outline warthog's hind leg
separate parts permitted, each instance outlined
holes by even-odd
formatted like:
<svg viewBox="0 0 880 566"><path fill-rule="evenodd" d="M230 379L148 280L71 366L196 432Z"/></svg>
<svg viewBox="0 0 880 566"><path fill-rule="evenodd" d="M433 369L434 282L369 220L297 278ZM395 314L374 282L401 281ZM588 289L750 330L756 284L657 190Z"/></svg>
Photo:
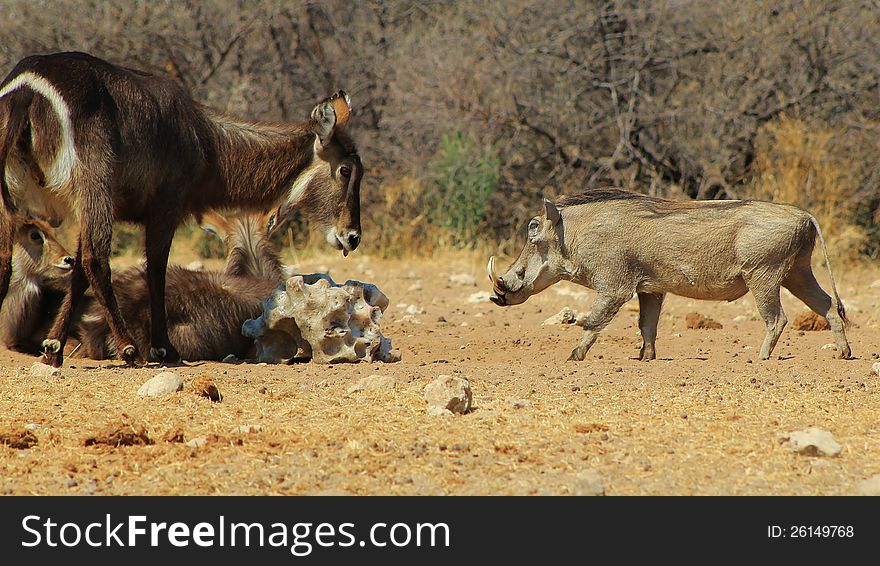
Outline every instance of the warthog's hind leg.
<svg viewBox="0 0 880 566"><path fill-rule="evenodd" d="M837 358L851 359L851 350L844 329L845 323L834 306L831 298L821 287L816 280L808 263L805 268L794 269L783 282L783 286L804 303L817 314L827 319L831 328L837 348Z"/></svg>
<svg viewBox="0 0 880 566"><path fill-rule="evenodd" d="M613 318L621 307L627 302L632 295L626 296L613 296L600 294L594 303L590 313L583 325L585 331L579 343L570 355L569 360L580 361L584 359L587 352L596 340L599 334Z"/></svg>
<svg viewBox="0 0 880 566"><path fill-rule="evenodd" d="M655 348L655 344L660 314L664 297L664 293L642 293L638 293L639 305L639 326L643 341L639 359L645 361L656 359Z"/></svg>
<svg viewBox="0 0 880 566"><path fill-rule="evenodd" d="M759 353L760 359L765 360L769 358L787 322L786 316L782 308L780 297L780 286L776 285L762 285L751 287L760 315L767 325L767 332Z"/></svg>

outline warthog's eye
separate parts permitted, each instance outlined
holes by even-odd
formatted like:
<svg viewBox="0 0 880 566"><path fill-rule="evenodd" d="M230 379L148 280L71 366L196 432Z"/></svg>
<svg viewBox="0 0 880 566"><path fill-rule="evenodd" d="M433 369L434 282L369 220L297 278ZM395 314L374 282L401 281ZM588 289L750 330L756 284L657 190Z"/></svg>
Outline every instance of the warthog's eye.
<svg viewBox="0 0 880 566"><path fill-rule="evenodd" d="M346 166L342 166L339 170L339 174L344 177L349 177L351 174L351 170L350 168Z"/></svg>
<svg viewBox="0 0 880 566"><path fill-rule="evenodd" d="M529 232L532 233L538 232L537 231L539 227L539 223L538 219L534 218L530 221L528 228Z"/></svg>

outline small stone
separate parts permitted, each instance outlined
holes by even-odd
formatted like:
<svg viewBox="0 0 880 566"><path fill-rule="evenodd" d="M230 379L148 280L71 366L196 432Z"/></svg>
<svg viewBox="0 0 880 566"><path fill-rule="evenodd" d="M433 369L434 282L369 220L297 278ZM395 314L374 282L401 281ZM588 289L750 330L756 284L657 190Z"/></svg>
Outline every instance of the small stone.
<svg viewBox="0 0 880 566"><path fill-rule="evenodd" d="M466 379L441 374L437 379L428 384L424 390L424 396L429 408L444 409L457 414L465 414L471 409L472 395L470 384Z"/></svg>
<svg viewBox="0 0 880 566"><path fill-rule="evenodd" d="M232 431L234 433L248 434L254 432L258 432L262 429L262 425L239 425L241 426L234 427Z"/></svg>
<svg viewBox="0 0 880 566"><path fill-rule="evenodd" d="M348 393L352 393L361 391L376 390L389 390L394 388L396 384L396 379L392 376L375 374L362 378L348 387Z"/></svg>
<svg viewBox="0 0 880 566"><path fill-rule="evenodd" d="M879 376L880 376L880 362L874 362L876 363L872 364L872 368L871 370L874 375Z"/></svg>
<svg viewBox="0 0 880 566"><path fill-rule="evenodd" d="M856 487L856 491L857 495L866 496L880 496L880 474L875 474L875 475L859 482Z"/></svg>
<svg viewBox="0 0 880 566"><path fill-rule="evenodd" d="M749 317L744 315L738 315L733 318L733 322L739 323L742 322L749 320Z"/></svg>
<svg viewBox="0 0 880 566"><path fill-rule="evenodd" d="M192 448L199 448L204 447L207 443L207 439L204 437L197 437L190 440L185 443L188 446Z"/></svg>
<svg viewBox="0 0 880 566"><path fill-rule="evenodd" d="M577 321L578 315L574 310L568 307L565 307L554 315L546 319L541 325L546 325L573 324Z"/></svg>
<svg viewBox="0 0 880 566"><path fill-rule="evenodd" d="M467 302L471 304L481 303L486 302L490 302L491 293L484 291L480 291L473 293L468 297Z"/></svg>
<svg viewBox="0 0 880 566"><path fill-rule="evenodd" d="M40 428L40 425L39 425L35 423L30 423L23 426L27 430L32 430L30 431L36 430Z"/></svg>
<svg viewBox="0 0 880 566"><path fill-rule="evenodd" d="M448 280L452 283L463 286L476 286L476 279L474 275L467 273L460 273L453 275L449 276Z"/></svg>
<svg viewBox="0 0 880 566"><path fill-rule="evenodd" d="M590 469L580 471L575 475L572 487L572 495L577 496L604 496L605 492L603 482L601 477L595 470Z"/></svg>
<svg viewBox="0 0 880 566"><path fill-rule="evenodd" d="M238 357L234 354L229 354L223 358L221 362L226 363L235 364L239 362L239 361Z"/></svg>
<svg viewBox="0 0 880 566"><path fill-rule="evenodd" d="M426 311L416 305L412 304L407 306L404 312L409 315L414 315L425 314Z"/></svg>
<svg viewBox="0 0 880 566"><path fill-rule="evenodd" d="M407 290L407 292L414 292L421 291L422 289L422 285L420 281L417 281L409 286Z"/></svg>
<svg viewBox="0 0 880 566"><path fill-rule="evenodd" d="M842 448L829 432L813 427L809 427L805 429L789 433L780 437L780 441L783 446L788 449L799 454L810 456L836 456L841 452Z"/></svg>
<svg viewBox="0 0 880 566"><path fill-rule="evenodd" d="M141 396L158 397L168 395L183 389L183 380L174 372L166 371L158 374L143 384L136 393Z"/></svg>
<svg viewBox="0 0 880 566"><path fill-rule="evenodd" d="M874 280L869 286L869 288L876 289L880 289L880 280Z"/></svg>
<svg viewBox="0 0 880 566"><path fill-rule="evenodd" d="M837 346L835 344L831 343L827 343L821 347L821 350L837 350Z"/></svg>
<svg viewBox="0 0 880 566"><path fill-rule="evenodd" d="M32 377L51 378L61 378L61 369L39 362L34 362L30 368L30 374Z"/></svg>
<svg viewBox="0 0 880 566"><path fill-rule="evenodd" d="M186 269L192 271L203 271L205 268L204 264L200 261L196 260L186 265Z"/></svg>

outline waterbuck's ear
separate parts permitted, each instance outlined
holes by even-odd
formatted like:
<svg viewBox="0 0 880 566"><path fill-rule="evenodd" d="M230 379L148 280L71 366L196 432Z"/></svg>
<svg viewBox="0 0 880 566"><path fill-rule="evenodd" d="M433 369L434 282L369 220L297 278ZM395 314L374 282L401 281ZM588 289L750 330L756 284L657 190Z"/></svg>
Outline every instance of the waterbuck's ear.
<svg viewBox="0 0 880 566"><path fill-rule="evenodd" d="M559 210L556 206L552 201L548 199L544 199L545 215L547 219L551 221L554 226L561 220L561 215Z"/></svg>
<svg viewBox="0 0 880 566"><path fill-rule="evenodd" d="M224 216L212 210L204 211L197 220L200 226L204 231L218 236L222 241L225 237L229 232L230 228L228 219Z"/></svg>
<svg viewBox="0 0 880 566"><path fill-rule="evenodd" d="M313 110L311 116L311 126L312 130L319 138L322 145L327 145L332 136L334 127L339 126L344 126L348 121L351 114L350 97L343 91L338 91L337 93L319 103Z"/></svg>

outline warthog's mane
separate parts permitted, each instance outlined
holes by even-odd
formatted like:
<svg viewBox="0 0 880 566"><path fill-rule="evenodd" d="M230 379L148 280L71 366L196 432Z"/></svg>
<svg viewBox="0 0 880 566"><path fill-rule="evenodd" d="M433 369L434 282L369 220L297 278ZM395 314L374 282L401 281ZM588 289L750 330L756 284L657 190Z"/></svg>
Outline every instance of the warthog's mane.
<svg viewBox="0 0 880 566"><path fill-rule="evenodd" d="M656 215L666 215L701 208L706 208L706 203L711 203L712 210L728 210L741 207L749 202L745 200L727 201L697 201L693 200L679 201L647 195L615 187L596 187L571 195L565 195L558 198L555 203L559 207L566 207L590 204L599 202L618 201L633 201L641 205L648 211Z"/></svg>

